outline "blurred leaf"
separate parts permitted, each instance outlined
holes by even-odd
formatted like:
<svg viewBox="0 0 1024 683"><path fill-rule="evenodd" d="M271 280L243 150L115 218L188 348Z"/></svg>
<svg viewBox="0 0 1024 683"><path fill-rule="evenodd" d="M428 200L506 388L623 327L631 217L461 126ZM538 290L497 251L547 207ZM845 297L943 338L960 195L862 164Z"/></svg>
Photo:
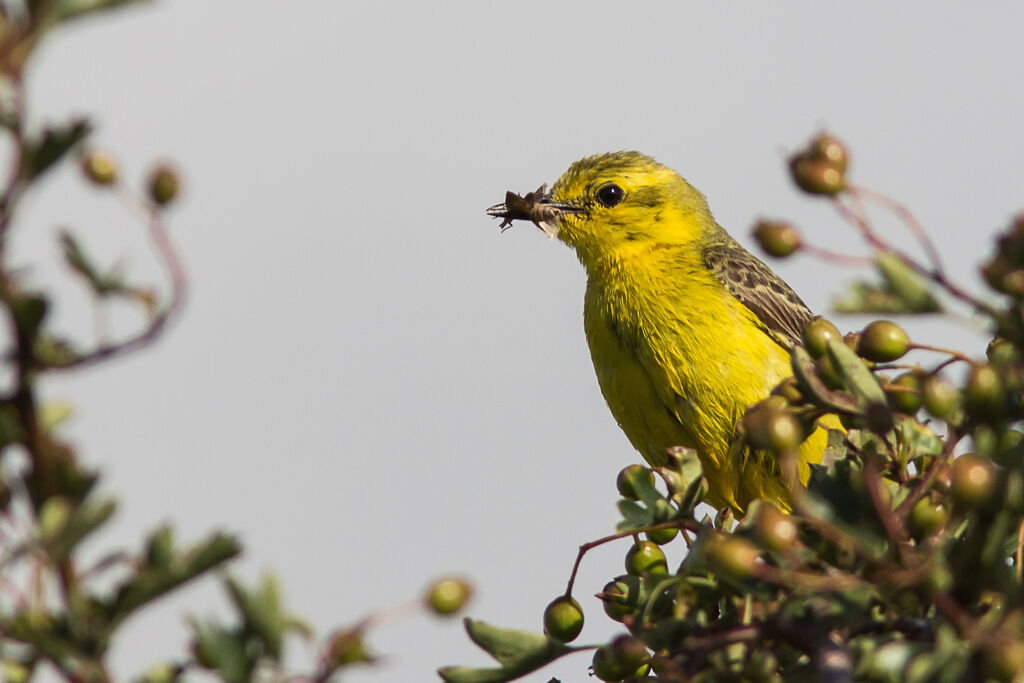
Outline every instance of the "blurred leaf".
<svg viewBox="0 0 1024 683"><path fill-rule="evenodd" d="M228 683L244 683L250 680L250 674L253 667L247 655L244 639L238 634L216 624L200 621L192 621L191 625L194 636L193 650L196 660L204 667L215 671Z"/></svg>
<svg viewBox="0 0 1024 683"><path fill-rule="evenodd" d="M29 140L22 161L21 176L23 180L30 181L37 178L59 160L91 132L91 125L86 119L76 119L62 127L50 127L45 129L38 140Z"/></svg>
<svg viewBox="0 0 1024 683"><path fill-rule="evenodd" d="M245 629L257 635L263 644L267 654L276 660L280 657L286 623L276 578L271 575L265 575L258 587L250 591L246 589L235 579L229 577L226 581L226 586L233 601L243 616Z"/></svg>
<svg viewBox="0 0 1024 683"><path fill-rule="evenodd" d="M71 510L66 523L60 533L47 540L47 550L55 561L60 562L67 558L80 542L107 522L112 516L116 510L116 503L113 499L97 500L90 499L80 503Z"/></svg>
<svg viewBox="0 0 1024 683"><path fill-rule="evenodd" d="M465 618L464 624L471 639L501 664L501 668L444 667L438 671L441 678L449 683L503 683L530 673L564 655L581 648L574 648L540 635L528 632L497 627L481 622Z"/></svg>
<svg viewBox="0 0 1024 683"><path fill-rule="evenodd" d="M97 11L114 9L132 4L138 4L148 0L57 0L55 11L56 18L60 21L84 17Z"/></svg>
<svg viewBox="0 0 1024 683"><path fill-rule="evenodd" d="M241 546L234 536L218 533L184 553L176 553L172 562L164 568L145 567L118 587L114 596L106 605L113 623L124 619L141 606L169 592L215 567L238 555L241 551Z"/></svg>
<svg viewBox="0 0 1024 683"><path fill-rule="evenodd" d="M882 284L874 284L863 281L853 283L846 297L835 300L832 307L836 312L849 313L919 314L941 312L942 307L929 290L929 283L892 252L883 252L877 255L876 265L882 280Z"/></svg>

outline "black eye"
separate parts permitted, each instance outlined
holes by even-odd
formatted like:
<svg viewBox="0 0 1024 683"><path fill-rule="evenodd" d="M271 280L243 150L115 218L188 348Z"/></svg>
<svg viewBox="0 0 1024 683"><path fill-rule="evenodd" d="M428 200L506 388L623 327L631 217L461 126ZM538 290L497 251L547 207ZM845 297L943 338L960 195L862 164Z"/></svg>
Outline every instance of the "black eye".
<svg viewBox="0 0 1024 683"><path fill-rule="evenodd" d="M624 197L624 192L619 186L613 183L606 183L597 190L596 197L601 204L606 207L612 207L620 203Z"/></svg>

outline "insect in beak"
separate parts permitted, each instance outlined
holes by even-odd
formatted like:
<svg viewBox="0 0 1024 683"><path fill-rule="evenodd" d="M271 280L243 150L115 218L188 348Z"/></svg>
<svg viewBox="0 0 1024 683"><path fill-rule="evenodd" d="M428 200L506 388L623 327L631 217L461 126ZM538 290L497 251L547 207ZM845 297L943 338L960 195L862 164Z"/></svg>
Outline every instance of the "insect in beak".
<svg viewBox="0 0 1024 683"><path fill-rule="evenodd" d="M503 219L500 225L502 231L510 227L515 220L529 220L550 238L555 238L559 232L561 216L566 213L577 213L582 210L570 204L553 202L544 183L538 189L522 196L507 190L504 203L495 205L486 210L491 217Z"/></svg>

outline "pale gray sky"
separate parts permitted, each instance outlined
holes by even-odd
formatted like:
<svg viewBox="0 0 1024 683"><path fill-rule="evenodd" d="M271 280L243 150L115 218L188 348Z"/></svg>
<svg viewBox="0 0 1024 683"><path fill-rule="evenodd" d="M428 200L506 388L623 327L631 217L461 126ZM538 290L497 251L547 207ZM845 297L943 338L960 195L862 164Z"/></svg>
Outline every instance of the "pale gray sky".
<svg viewBox="0 0 1024 683"><path fill-rule="evenodd" d="M36 117L88 113L100 126L95 140L119 153L127 173L141 176L151 160L167 156L180 163L188 184L171 222L192 279L191 303L183 320L154 352L51 384L49 394L81 404L70 431L124 505L104 544L137 545L143 531L168 518L189 539L217 526L239 531L248 549L240 573L252 577L271 567L281 575L289 603L323 629L417 595L430 577L453 570L473 577L480 593L469 614L507 626L539 629L542 608L564 587L578 543L606 534L616 522L614 476L637 457L614 423L597 389L581 327L583 274L570 251L526 225L502 234L483 211L511 189L524 191L553 180L578 156L636 148L678 170L706 194L720 222L748 246L751 220L763 213L795 219L812 241L843 247L857 242L826 208L789 188L782 155L826 125L851 145L853 180L904 199L931 230L954 272L971 282L993 232L1024 206L1021 164L1024 66L1019 54L1021 3L905 3L531 2L391 3L168 0L64 29L45 46L31 74L30 97ZM67 169L35 200L20 233L23 258L52 257L55 227L70 224L96 247L148 277L157 274L134 224ZM418 618L376 630L370 641L388 658L382 667L350 680L430 680L438 664L487 663L457 625ZM121 676L185 646L182 616L221 608L213 582L189 589L131 625L115 654ZM576 585L589 619L582 641L601 639L613 631L592 594L621 569L624 545L594 551ZM776 268L820 312L854 272L799 257ZM586 681L587 656L579 654L526 680ZM921 337L983 349L979 338L935 324L910 327ZM79 295L58 312L62 324L87 330L91 318ZM61 270L37 268L40 281Z"/></svg>

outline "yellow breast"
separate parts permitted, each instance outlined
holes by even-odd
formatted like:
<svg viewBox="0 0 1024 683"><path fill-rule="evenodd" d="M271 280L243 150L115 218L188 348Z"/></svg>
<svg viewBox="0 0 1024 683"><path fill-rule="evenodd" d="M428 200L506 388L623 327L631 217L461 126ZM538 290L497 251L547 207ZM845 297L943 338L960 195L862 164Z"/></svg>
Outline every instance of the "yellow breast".
<svg viewBox="0 0 1024 683"><path fill-rule="evenodd" d="M781 379L791 374L788 352L763 331L752 312L728 293L709 271L678 253L664 259L649 253L630 258L617 258L600 277L589 277L584 310L585 329L599 383L615 419L636 448L651 465L664 462L666 449L679 444L697 449L709 482L709 499L714 505L744 509L753 497L778 498L781 483L729 456L736 424L748 406L764 398ZM820 460L824 434L805 445L808 459Z"/></svg>

